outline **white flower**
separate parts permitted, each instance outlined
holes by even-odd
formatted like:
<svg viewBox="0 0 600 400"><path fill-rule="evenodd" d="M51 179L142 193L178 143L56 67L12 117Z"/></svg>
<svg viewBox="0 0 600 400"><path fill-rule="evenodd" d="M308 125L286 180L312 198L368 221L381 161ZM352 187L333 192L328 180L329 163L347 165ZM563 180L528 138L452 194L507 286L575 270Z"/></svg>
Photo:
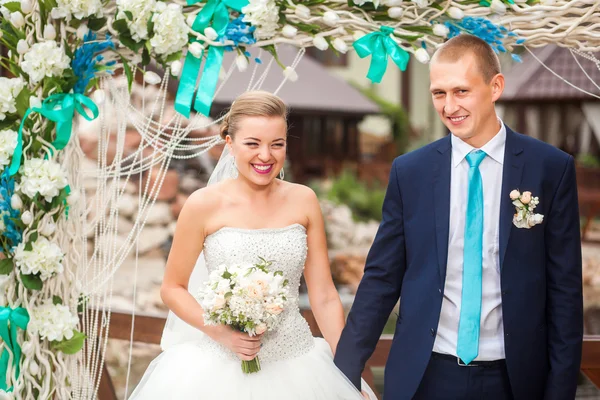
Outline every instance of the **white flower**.
<svg viewBox="0 0 600 400"><path fill-rule="evenodd" d="M76 35L78 39L83 40L89 31L89 29L87 25L85 24L82 24L77 28Z"/></svg>
<svg viewBox="0 0 600 400"><path fill-rule="evenodd" d="M206 38L212 41L216 40L218 38L218 34L215 29L211 27L208 27L204 29L203 33Z"/></svg>
<svg viewBox="0 0 600 400"><path fill-rule="evenodd" d="M401 5L403 2L403 0L384 0L383 3L385 6L389 7L393 7Z"/></svg>
<svg viewBox="0 0 600 400"><path fill-rule="evenodd" d="M150 41L150 43L156 53L163 56L178 52L188 43L188 36L189 28L186 23L181 7L177 4L172 3L159 13L155 13L152 19L154 23L154 35ZM165 4L161 2L159 4Z"/></svg>
<svg viewBox="0 0 600 400"><path fill-rule="evenodd" d="M21 347L22 353L28 356L31 356L35 351L34 345L29 341L24 341L21 345Z"/></svg>
<svg viewBox="0 0 600 400"><path fill-rule="evenodd" d="M415 58L420 62L424 64L428 63L430 59L430 57L426 49L422 48L420 48L415 51Z"/></svg>
<svg viewBox="0 0 600 400"><path fill-rule="evenodd" d="M42 101L36 96L30 96L29 101L29 107L32 108L41 108L42 105Z"/></svg>
<svg viewBox="0 0 600 400"><path fill-rule="evenodd" d="M96 89L92 94L92 98L93 100L96 105L102 105L105 101L106 95L104 90L102 89Z"/></svg>
<svg viewBox="0 0 600 400"><path fill-rule="evenodd" d="M514 201L515 200L519 199L519 198L521 195L519 191L517 190L512 190L509 195L510 199Z"/></svg>
<svg viewBox="0 0 600 400"><path fill-rule="evenodd" d="M329 47L329 45L325 38L321 36L317 36L313 37L313 45L320 50L323 51L327 50Z"/></svg>
<svg viewBox="0 0 600 400"><path fill-rule="evenodd" d="M56 230L56 226L54 222L50 219L49 219L47 220L46 220L41 230L39 230L39 233L47 237L51 236Z"/></svg>
<svg viewBox="0 0 600 400"><path fill-rule="evenodd" d="M68 307L60 304L54 305L50 302L46 303L31 310L31 320L27 328L29 335L39 335L40 338L52 341L59 341L71 339L78 324L79 320L77 316L72 314Z"/></svg>
<svg viewBox="0 0 600 400"><path fill-rule="evenodd" d="M177 77L180 73L182 68L182 64L181 61L177 60L173 62L172 62L170 66L171 73L172 75Z"/></svg>
<svg viewBox="0 0 600 400"><path fill-rule="evenodd" d="M453 6L448 9L448 14L451 18L460 20L464 18L464 13L462 9Z"/></svg>
<svg viewBox="0 0 600 400"><path fill-rule="evenodd" d="M33 376L37 376L39 372L39 366L35 360L32 360L29 365L29 371Z"/></svg>
<svg viewBox="0 0 600 400"><path fill-rule="evenodd" d="M348 47L344 40L338 37L332 42L333 47L339 52L343 54L344 54L348 51Z"/></svg>
<svg viewBox="0 0 600 400"><path fill-rule="evenodd" d="M427 7L429 4L429 0L413 0L411 1L417 5L417 7L422 8Z"/></svg>
<svg viewBox="0 0 600 400"><path fill-rule="evenodd" d="M490 7L490 9L494 12L502 15L506 13L506 5L500 0L492 0Z"/></svg>
<svg viewBox="0 0 600 400"><path fill-rule="evenodd" d="M11 392L7 392L3 390L0 389L0 400L14 400L14 397L12 393Z"/></svg>
<svg viewBox="0 0 600 400"><path fill-rule="evenodd" d="M298 75L294 69L292 67L288 66L284 69L283 73L284 77L285 77L290 81L294 82L298 80Z"/></svg>
<svg viewBox="0 0 600 400"><path fill-rule="evenodd" d="M539 214L529 214L527 218L527 223L528 223L530 227L540 224L543 222L543 215Z"/></svg>
<svg viewBox="0 0 600 400"><path fill-rule="evenodd" d="M69 21L73 15L77 19L83 19L92 16L102 16L103 6L101 0L56 0L57 5L58 6L52 9L51 14L54 19L65 18Z"/></svg>
<svg viewBox="0 0 600 400"><path fill-rule="evenodd" d="M399 7L392 7L388 9L388 16L391 18L396 19L400 19L402 16L404 12L403 8Z"/></svg>
<svg viewBox="0 0 600 400"><path fill-rule="evenodd" d="M32 247L30 251L25 250L25 243L20 243L15 250L14 259L15 264L22 274L28 275L31 274L39 274L42 281L45 281L55 275L63 272L64 268L62 263L64 255L60 247L54 243L50 242L46 237L38 237L36 241L32 243Z"/></svg>
<svg viewBox="0 0 600 400"><path fill-rule="evenodd" d="M26 53L29 49L29 46L26 40L22 39L20 39L17 44L17 53L22 55Z"/></svg>
<svg viewBox="0 0 600 400"><path fill-rule="evenodd" d="M27 210L21 214L21 221L27 226L29 226L33 221L33 217L30 211Z"/></svg>
<svg viewBox="0 0 600 400"><path fill-rule="evenodd" d="M293 38L297 35L298 29L295 27L291 25L285 25L282 29L282 35L288 38Z"/></svg>
<svg viewBox="0 0 600 400"><path fill-rule="evenodd" d="M43 36L45 40L52 40L56 39L56 31L53 25L51 24L47 24L44 28L43 32Z"/></svg>
<svg viewBox="0 0 600 400"><path fill-rule="evenodd" d="M13 26L18 29L22 28L25 24L25 21L23 15L19 12L17 11L10 14L10 21Z"/></svg>
<svg viewBox="0 0 600 400"><path fill-rule="evenodd" d="M242 72L246 70L248 66L248 61L245 55L241 54L242 55L238 55L235 60L238 70Z"/></svg>
<svg viewBox="0 0 600 400"><path fill-rule="evenodd" d="M311 15L310 13L310 9L307 7L301 4L297 4L295 9L294 12L297 16L303 19L309 19Z"/></svg>
<svg viewBox="0 0 600 400"><path fill-rule="evenodd" d="M250 0L248 5L243 8L241 12L245 14L243 21L249 23L256 28L254 32L254 37L257 39L267 39L275 36L279 28L279 8L274 0Z"/></svg>
<svg viewBox="0 0 600 400"><path fill-rule="evenodd" d="M23 194L30 198L34 198L36 194L40 194L47 202L51 202L54 197L58 196L60 191L68 184L65 172L59 164L52 160L45 160L36 158L26 160L20 169L21 177L21 181L18 186L18 190Z"/></svg>
<svg viewBox="0 0 600 400"><path fill-rule="evenodd" d="M136 41L148 39L148 22L151 17L156 5L156 0L117 0L117 19L124 19L126 22L132 37ZM127 19L125 12L131 12L132 20Z"/></svg>
<svg viewBox="0 0 600 400"><path fill-rule="evenodd" d="M361 31L354 31L353 35L353 39L356 41L365 36L365 33Z"/></svg>
<svg viewBox="0 0 600 400"><path fill-rule="evenodd" d="M446 25L437 23L433 27L433 33L437 36L443 37L443 38L447 37L449 33L449 29Z"/></svg>
<svg viewBox="0 0 600 400"><path fill-rule="evenodd" d="M21 11L26 14L30 14L33 9L33 4L31 0L21 0Z"/></svg>
<svg viewBox="0 0 600 400"><path fill-rule="evenodd" d="M15 194L12 195L10 200L11 208L14 210L19 210L23 207L23 203L22 200L19 195L15 193Z"/></svg>
<svg viewBox="0 0 600 400"><path fill-rule="evenodd" d="M161 79L159 75L152 71L147 71L144 73L144 77L143 77L145 82L151 85L155 85L161 82Z"/></svg>
<svg viewBox="0 0 600 400"><path fill-rule="evenodd" d="M199 58L201 57L204 50L204 46L199 42L193 42L188 46L188 50L194 57Z"/></svg>
<svg viewBox="0 0 600 400"><path fill-rule="evenodd" d="M332 11L326 11L323 16L323 22L327 25L331 27L336 27L339 22L340 18L339 18L338 14Z"/></svg>
<svg viewBox="0 0 600 400"><path fill-rule="evenodd" d="M80 196L78 191L72 191L67 197L67 204L71 206L74 206L79 200L79 198Z"/></svg>
<svg viewBox="0 0 600 400"><path fill-rule="evenodd" d="M11 215L7 212L9 211L0 211L0 231L3 232L7 229L6 228L4 221L4 215L9 216Z"/></svg>
<svg viewBox="0 0 600 400"><path fill-rule="evenodd" d="M0 171L2 171L4 166L11 164L13 153L17 145L18 136L18 132L8 129L0 130Z"/></svg>
<svg viewBox="0 0 600 400"><path fill-rule="evenodd" d="M24 56L24 60L21 66L24 72L28 74L32 82L36 83L40 81L45 77L61 76L63 71L70 67L70 59L65 53L63 48L58 46L56 41L52 40L33 44L30 49Z"/></svg>

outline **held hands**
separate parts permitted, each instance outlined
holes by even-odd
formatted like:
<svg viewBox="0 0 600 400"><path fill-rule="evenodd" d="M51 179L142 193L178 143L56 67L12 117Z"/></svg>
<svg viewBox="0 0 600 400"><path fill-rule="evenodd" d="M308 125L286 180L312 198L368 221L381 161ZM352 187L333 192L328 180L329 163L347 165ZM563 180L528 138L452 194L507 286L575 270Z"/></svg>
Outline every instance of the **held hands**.
<svg viewBox="0 0 600 400"><path fill-rule="evenodd" d="M226 325L213 326L210 332L207 332L211 338L227 347L237 355L242 361L249 361L254 359L258 354L261 348L261 341L262 335L250 336L246 333L237 331Z"/></svg>

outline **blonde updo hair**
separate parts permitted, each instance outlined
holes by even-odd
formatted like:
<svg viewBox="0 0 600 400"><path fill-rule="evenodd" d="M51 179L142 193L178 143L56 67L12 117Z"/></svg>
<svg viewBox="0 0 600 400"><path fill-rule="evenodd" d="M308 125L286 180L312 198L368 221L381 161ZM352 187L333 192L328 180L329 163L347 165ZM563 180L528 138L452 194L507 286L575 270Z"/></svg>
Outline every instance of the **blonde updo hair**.
<svg viewBox="0 0 600 400"><path fill-rule="evenodd" d="M233 102L230 109L225 116L222 121L220 129L220 136L224 139L229 135L233 139L239 127L240 121L246 117L279 117L283 118L287 125L287 108L284 102L277 96L265 91L250 91L242 94Z"/></svg>

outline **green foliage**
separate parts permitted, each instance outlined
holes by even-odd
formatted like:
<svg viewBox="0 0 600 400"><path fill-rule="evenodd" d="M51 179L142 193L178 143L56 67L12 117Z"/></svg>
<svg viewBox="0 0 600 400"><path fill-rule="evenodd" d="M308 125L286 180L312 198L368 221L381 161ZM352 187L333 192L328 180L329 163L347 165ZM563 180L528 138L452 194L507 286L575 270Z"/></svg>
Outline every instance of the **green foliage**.
<svg viewBox="0 0 600 400"><path fill-rule="evenodd" d="M4 260L0 260L0 274L5 275L7 275L11 273L13 269L14 268L12 259L2 259Z"/></svg>
<svg viewBox="0 0 600 400"><path fill-rule="evenodd" d="M600 168L600 158L594 156L590 154L581 154L577 155L576 160L579 165L583 167L594 168Z"/></svg>
<svg viewBox="0 0 600 400"><path fill-rule="evenodd" d="M22 274L20 275L24 286L28 289L33 290L41 290L43 286L43 282L39 276L39 274L33 275L26 275Z"/></svg>
<svg viewBox="0 0 600 400"><path fill-rule="evenodd" d="M335 179L326 194L326 198L338 204L345 204L351 209L354 219L360 221L376 220L379 221L382 217L382 207L385 194L385 189L378 187L368 187L364 183L359 181L355 175L349 171L344 171L340 176Z"/></svg>
<svg viewBox="0 0 600 400"><path fill-rule="evenodd" d="M71 339L65 340L58 342L55 341L51 342L51 347L55 350L57 350L69 355L75 354L83 348L84 342L87 336L79 331L75 331L73 336Z"/></svg>

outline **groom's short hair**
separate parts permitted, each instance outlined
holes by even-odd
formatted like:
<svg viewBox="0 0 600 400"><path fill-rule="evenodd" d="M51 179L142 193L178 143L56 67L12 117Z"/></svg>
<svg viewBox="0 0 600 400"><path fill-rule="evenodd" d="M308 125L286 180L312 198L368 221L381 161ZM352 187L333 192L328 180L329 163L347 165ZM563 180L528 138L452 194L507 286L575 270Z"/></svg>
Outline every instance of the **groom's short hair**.
<svg viewBox="0 0 600 400"><path fill-rule="evenodd" d="M446 41L435 53L432 62L439 60L452 62L456 62L461 59L464 55L470 53L474 55L476 59L482 74L486 83L489 83L493 77L501 72L501 68L499 59L497 55L489 44L483 40L475 36L467 34L461 34Z"/></svg>

